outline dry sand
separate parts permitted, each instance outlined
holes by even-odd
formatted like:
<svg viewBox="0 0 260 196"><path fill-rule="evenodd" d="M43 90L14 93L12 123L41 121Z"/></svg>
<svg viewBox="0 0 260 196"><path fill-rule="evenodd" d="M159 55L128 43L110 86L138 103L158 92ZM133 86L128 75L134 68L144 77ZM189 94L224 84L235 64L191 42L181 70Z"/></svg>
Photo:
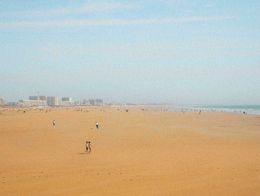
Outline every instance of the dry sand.
<svg viewBox="0 0 260 196"><path fill-rule="evenodd" d="M143 111L137 108L130 108L129 113L122 109L110 108L90 108L81 110L72 108L70 109L52 109L48 111L32 110L27 109L26 113L13 109L5 110L1 109L0 114L0 195L260 195L260 117L245 115L221 113L181 113L153 111ZM90 140L92 144L92 153L85 153L85 140ZM95 126L96 119L100 122L101 128L96 131ZM56 119L56 128L52 127L52 119Z"/></svg>

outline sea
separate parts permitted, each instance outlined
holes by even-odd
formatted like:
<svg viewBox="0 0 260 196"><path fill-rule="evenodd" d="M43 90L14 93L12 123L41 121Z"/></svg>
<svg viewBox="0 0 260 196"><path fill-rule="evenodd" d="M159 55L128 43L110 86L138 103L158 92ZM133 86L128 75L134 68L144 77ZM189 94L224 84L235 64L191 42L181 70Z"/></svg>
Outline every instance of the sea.
<svg viewBox="0 0 260 196"><path fill-rule="evenodd" d="M163 110L179 112L186 112L184 111L191 112L217 112L236 113L246 114L255 115L260 115L260 105L184 105L180 106L176 105L161 105L163 109Z"/></svg>

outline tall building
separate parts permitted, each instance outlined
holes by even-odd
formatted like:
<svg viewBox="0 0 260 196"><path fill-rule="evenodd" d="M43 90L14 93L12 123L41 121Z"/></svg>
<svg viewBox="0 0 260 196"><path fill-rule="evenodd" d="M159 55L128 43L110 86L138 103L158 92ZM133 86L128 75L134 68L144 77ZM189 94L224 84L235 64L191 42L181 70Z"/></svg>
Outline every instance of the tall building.
<svg viewBox="0 0 260 196"><path fill-rule="evenodd" d="M59 105L58 98L59 97L52 96L48 96L47 99L47 105L50 106L58 106Z"/></svg>

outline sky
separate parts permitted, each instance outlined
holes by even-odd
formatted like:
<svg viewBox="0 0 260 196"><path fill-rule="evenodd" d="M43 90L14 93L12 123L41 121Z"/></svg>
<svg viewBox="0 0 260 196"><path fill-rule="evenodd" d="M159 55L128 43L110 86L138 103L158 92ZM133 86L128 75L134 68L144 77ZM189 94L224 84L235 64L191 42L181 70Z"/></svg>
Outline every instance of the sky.
<svg viewBox="0 0 260 196"><path fill-rule="evenodd" d="M193 104L260 104L260 0L254 0L143 0L119 1L81 0L0 0L0 97L10 101L16 101L20 99L27 99L29 95L41 95L69 96L75 99L102 98L107 102L156 103Z"/></svg>

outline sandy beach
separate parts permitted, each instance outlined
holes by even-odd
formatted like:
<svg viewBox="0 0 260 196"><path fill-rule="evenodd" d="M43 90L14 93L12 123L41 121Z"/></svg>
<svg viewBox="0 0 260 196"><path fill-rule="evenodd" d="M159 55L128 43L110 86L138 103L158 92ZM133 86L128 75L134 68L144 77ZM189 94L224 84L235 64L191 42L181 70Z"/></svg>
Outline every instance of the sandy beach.
<svg viewBox="0 0 260 196"><path fill-rule="evenodd" d="M80 108L33 109L0 109L0 195L154 195L260 195L260 116L225 113L200 113L164 112L151 109L131 108L126 113L125 108ZM91 141L92 153L85 152L85 140ZM97 120L101 124L98 130L94 127ZM52 127L52 122L55 118L56 126Z"/></svg>

